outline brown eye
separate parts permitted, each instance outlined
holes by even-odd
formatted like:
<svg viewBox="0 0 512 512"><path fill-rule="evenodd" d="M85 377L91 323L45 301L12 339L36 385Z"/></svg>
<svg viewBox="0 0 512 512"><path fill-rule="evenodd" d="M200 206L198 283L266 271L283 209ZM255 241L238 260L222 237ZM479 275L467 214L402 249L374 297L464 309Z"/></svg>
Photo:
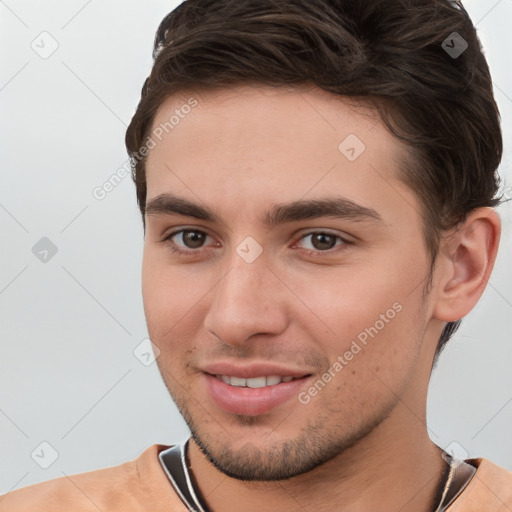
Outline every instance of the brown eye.
<svg viewBox="0 0 512 512"><path fill-rule="evenodd" d="M337 237L333 235L325 233L316 233L311 235L311 242L314 248L320 250L327 250L333 248L336 244Z"/></svg>
<svg viewBox="0 0 512 512"><path fill-rule="evenodd" d="M324 252L334 248L337 245L342 245L348 243L342 238L338 235L326 232L312 232L305 235L301 238L302 243L304 243L303 247L307 250L310 251ZM308 244L303 242L309 239Z"/></svg>
<svg viewBox="0 0 512 512"><path fill-rule="evenodd" d="M198 231L188 230L184 230L180 233L182 233L182 238L183 242L187 248L191 248L192 249L196 248L200 248L204 243L206 237L205 233Z"/></svg>
<svg viewBox="0 0 512 512"><path fill-rule="evenodd" d="M203 246L205 246L206 239L211 238L203 231L188 229L181 229L170 234L161 241L170 248L173 253L183 255L198 255L204 252Z"/></svg>

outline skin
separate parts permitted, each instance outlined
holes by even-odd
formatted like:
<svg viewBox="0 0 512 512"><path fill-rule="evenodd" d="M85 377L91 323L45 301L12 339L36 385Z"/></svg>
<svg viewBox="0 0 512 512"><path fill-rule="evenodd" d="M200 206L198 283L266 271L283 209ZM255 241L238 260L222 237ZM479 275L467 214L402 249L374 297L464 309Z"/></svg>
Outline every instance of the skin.
<svg viewBox="0 0 512 512"><path fill-rule="evenodd" d="M482 294L494 264L500 236L500 218L490 207L475 210L460 229L443 237L428 299L423 293L431 263L422 232L421 205L414 192L398 179L398 161L408 150L387 131L375 112L351 99L336 98L316 88L274 89L256 85L209 91L190 91L168 98L159 108L152 127L164 122L192 96L199 104L150 150L147 161L147 202L166 191L212 209L220 219L218 223L172 214L147 214L143 266L143 299L150 338L160 351L157 363L165 383L193 434L189 454L192 474L211 511L309 510L322 511L432 511L438 483L445 467L441 449L431 441L426 424L426 397L435 349L445 323L466 316ZM202 367L217 360L275 362L313 376L303 382L305 392L349 349L353 340L397 303L402 309L305 405L294 397L265 414L234 415L222 411L207 395ZM323 217L267 227L259 219L275 205L302 199L319 199L336 194L378 211L384 222ZM176 255L162 239L180 229L194 229L206 234L203 245L188 245L179 233L171 239L180 248L197 252L192 255ZM337 147L350 134L355 134L367 147L355 161L349 161ZM237 246L250 235L264 250L250 265L236 251ZM346 238L348 245L335 237L330 248L316 244L311 234L324 231Z"/></svg>

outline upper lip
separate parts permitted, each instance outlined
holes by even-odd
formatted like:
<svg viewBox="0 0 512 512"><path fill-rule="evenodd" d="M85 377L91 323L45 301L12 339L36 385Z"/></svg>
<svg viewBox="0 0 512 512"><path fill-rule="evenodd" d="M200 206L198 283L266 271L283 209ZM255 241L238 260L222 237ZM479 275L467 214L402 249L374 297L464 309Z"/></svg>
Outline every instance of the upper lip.
<svg viewBox="0 0 512 512"><path fill-rule="evenodd" d="M220 375L244 378L252 378L264 376L270 376L274 375L284 377L288 376L297 377L303 377L311 374L311 372L298 369L284 367L271 363L254 363L242 365L229 362L216 362L204 366L199 369L204 372L213 375Z"/></svg>

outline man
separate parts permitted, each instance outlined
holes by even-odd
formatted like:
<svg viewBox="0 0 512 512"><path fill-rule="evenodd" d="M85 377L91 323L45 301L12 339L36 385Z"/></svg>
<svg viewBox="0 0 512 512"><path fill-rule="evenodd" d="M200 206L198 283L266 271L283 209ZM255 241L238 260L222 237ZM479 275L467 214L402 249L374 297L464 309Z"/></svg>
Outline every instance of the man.
<svg viewBox="0 0 512 512"><path fill-rule="evenodd" d="M442 348L482 295L494 265L500 237L500 220L493 207L499 204L497 168L501 158L502 140L489 72L472 23L460 4L448 1L356 0L187 0L164 19L156 36L153 67L126 136L144 226L143 295L149 335L160 353L157 362L164 381L191 431L189 442L176 446L151 445L135 462L39 484L9 493L0 500L0 511L186 511L357 511L477 512L512 510L512 473L483 458L460 460L431 442L426 426L426 401L430 373Z"/></svg>

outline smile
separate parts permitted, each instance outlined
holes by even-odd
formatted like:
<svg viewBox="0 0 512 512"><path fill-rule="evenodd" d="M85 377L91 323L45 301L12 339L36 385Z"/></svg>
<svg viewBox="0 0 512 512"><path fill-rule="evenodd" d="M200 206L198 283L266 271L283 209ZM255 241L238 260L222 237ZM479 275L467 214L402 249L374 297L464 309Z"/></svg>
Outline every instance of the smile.
<svg viewBox="0 0 512 512"><path fill-rule="evenodd" d="M262 376L251 378L245 378L223 375L215 375L216 378L231 386L237 387L260 388L270 386L274 386L281 383L286 383L301 377L271 375L269 376Z"/></svg>

